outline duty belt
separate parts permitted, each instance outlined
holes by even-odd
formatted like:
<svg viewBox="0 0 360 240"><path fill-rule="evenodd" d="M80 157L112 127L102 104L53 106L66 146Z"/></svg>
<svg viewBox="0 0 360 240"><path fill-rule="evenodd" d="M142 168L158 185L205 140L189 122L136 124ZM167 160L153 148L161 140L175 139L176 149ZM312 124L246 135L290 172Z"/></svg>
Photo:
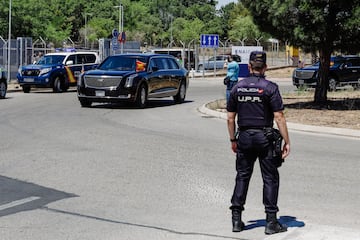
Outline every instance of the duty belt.
<svg viewBox="0 0 360 240"><path fill-rule="evenodd" d="M240 131L245 131L249 130L256 131L264 131L265 128L269 128L267 127L253 126L249 127L251 126L246 127L243 126L238 128L239 130Z"/></svg>

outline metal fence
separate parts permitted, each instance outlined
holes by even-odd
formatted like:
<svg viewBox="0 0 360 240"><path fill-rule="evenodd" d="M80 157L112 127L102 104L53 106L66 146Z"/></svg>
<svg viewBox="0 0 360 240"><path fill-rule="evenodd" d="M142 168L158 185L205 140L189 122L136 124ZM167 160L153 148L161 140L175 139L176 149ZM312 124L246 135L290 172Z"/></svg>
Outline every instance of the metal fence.
<svg viewBox="0 0 360 240"><path fill-rule="evenodd" d="M8 41L4 41L1 37L0 46L0 65L1 65L5 68L7 72L10 72L10 78L12 79L16 77L16 73L18 68L19 58L20 57L17 50L17 41L12 39L9 45ZM9 59L9 55L10 53L10 57Z"/></svg>
<svg viewBox="0 0 360 240"><path fill-rule="evenodd" d="M0 36L0 63L7 71L10 66L10 80L15 80L17 71L20 66L27 65L32 63L44 54L57 51L52 45L40 38L33 41L33 39L28 37L19 37L16 39L11 39L9 45L8 41ZM270 43L263 46L263 50L267 51L268 56L267 61L269 66L282 66L297 65L298 58L295 62L286 50L286 46L277 44ZM190 63L197 70L197 60L205 57L206 59L215 55L226 54L231 54L231 49L233 45L238 45L238 43L229 43L222 44L218 49L201 49L199 45L193 43L193 48L195 51L194 63ZM87 51L94 51L98 52L101 60L102 60L111 55L120 53L119 49L115 49L112 45L112 39L100 39L95 49L87 49ZM151 46L146 45L142 47L140 42L133 42L129 41L124 44L123 49L123 53L136 52L143 52L151 50ZM64 43L64 47L76 48L70 38L68 41ZM303 54L299 57L307 63L311 62L310 56ZM10 59L9 56L9 51L10 53Z"/></svg>

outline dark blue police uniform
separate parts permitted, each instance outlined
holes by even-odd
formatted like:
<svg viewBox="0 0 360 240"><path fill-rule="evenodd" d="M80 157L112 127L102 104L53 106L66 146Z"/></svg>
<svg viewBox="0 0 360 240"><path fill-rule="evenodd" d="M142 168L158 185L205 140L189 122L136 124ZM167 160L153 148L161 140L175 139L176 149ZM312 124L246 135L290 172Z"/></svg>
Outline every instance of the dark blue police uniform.
<svg viewBox="0 0 360 240"><path fill-rule="evenodd" d="M236 168L237 172L235 188L231 201L231 209L244 210L248 188L254 165L257 158L259 159L263 181L263 202L266 213L276 213L278 209L277 203L279 187L279 175L276 163L273 161L272 150L273 147L265 135L263 129L266 127L273 127L274 112L282 111L284 108L281 96L277 85L267 80L262 76L253 75L243 80L242 80L232 89L227 107L227 112L237 112L237 121L239 134L237 144Z"/></svg>

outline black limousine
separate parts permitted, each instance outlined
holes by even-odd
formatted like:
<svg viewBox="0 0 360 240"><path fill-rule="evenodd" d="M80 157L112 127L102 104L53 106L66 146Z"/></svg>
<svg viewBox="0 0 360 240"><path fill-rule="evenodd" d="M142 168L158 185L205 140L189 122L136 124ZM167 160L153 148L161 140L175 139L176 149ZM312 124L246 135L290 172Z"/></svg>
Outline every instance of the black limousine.
<svg viewBox="0 0 360 240"><path fill-rule="evenodd" d="M189 75L187 70L182 67L173 56L162 54L120 54L107 57L96 69L88 71L79 76L77 88L78 98L82 107L89 107L95 102L104 102L108 103L123 102L131 102L140 108L145 108L148 98L154 98L173 97L175 103L180 103L184 102L189 82Z"/></svg>

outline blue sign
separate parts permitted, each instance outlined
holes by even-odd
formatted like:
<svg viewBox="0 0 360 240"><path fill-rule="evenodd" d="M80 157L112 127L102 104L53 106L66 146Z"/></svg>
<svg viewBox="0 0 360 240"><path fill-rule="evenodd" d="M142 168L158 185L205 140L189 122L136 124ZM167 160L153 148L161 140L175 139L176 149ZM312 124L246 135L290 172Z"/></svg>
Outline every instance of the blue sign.
<svg viewBox="0 0 360 240"><path fill-rule="evenodd" d="M119 33L117 29L113 29L112 32L112 36L114 37L118 37Z"/></svg>
<svg viewBox="0 0 360 240"><path fill-rule="evenodd" d="M218 48L219 46L219 35L215 34L201 34L200 39L200 47L203 48Z"/></svg>
<svg viewBox="0 0 360 240"><path fill-rule="evenodd" d="M113 37L112 40L112 49L115 51L119 49L119 43L117 37Z"/></svg>

